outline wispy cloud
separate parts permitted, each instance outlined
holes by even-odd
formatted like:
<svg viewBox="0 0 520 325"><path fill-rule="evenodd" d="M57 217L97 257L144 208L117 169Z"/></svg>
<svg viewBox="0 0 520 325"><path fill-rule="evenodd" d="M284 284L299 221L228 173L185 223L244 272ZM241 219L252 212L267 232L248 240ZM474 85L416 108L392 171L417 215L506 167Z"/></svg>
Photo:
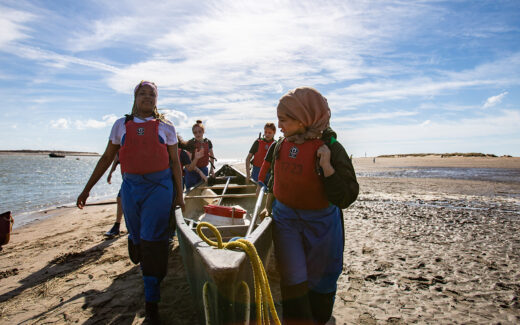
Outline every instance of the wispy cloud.
<svg viewBox="0 0 520 325"><path fill-rule="evenodd" d="M11 42L22 39L29 38L30 29L24 25L35 17L31 13L15 10L0 5L0 48Z"/></svg>
<svg viewBox="0 0 520 325"><path fill-rule="evenodd" d="M113 114L109 114L102 117L102 120L100 120L88 119L84 121L82 120L78 120L74 121L74 124L76 128L80 130L83 129L87 129L92 128L96 129L103 128L110 126L116 121L118 117L117 116Z"/></svg>
<svg viewBox="0 0 520 325"><path fill-rule="evenodd" d="M58 129L65 129L74 128L79 130L90 129L98 129L107 127L112 125L118 117L112 114L103 116L101 120L90 119L82 120L73 120L65 118L60 118L56 120L51 120L50 124L51 128Z"/></svg>
<svg viewBox="0 0 520 325"><path fill-rule="evenodd" d="M427 120L420 124L421 127L425 127L429 125L431 122L431 120Z"/></svg>
<svg viewBox="0 0 520 325"><path fill-rule="evenodd" d="M181 128L189 128L190 126L187 115L183 112L175 110L169 109L159 109L159 112L165 114L166 118L170 120L176 127Z"/></svg>
<svg viewBox="0 0 520 325"><path fill-rule="evenodd" d="M502 102L502 100L508 93L507 91L498 95L490 97L487 99L483 106L483 108L489 108L494 106Z"/></svg>
<svg viewBox="0 0 520 325"><path fill-rule="evenodd" d="M418 124L409 123L401 124L377 124L369 126L358 127L346 130L339 131L340 139L349 139L350 144L372 147L376 147L387 146L386 152L398 152L399 148L402 143L412 143L419 147L423 143L430 141L451 141L459 143L468 139L474 139L482 137L491 137L510 136L518 133L518 125L520 125L520 111L512 110L504 110L497 114L462 119L455 121L431 121Z"/></svg>
<svg viewBox="0 0 520 325"><path fill-rule="evenodd" d="M51 128L60 129L67 129L69 128L71 123L70 123L68 119L64 118L60 118L56 120L51 120L50 123Z"/></svg>
<svg viewBox="0 0 520 325"><path fill-rule="evenodd" d="M367 6L362 2L327 1L317 4L294 1L280 1L275 4L271 3L220 1L204 7L203 11L170 27L170 31L156 39L152 39L147 45L153 48L156 57L128 66L109 78L109 84L120 92L129 87L126 83L140 75L154 80L167 89L197 92L233 92L263 88L265 92L280 92L303 84L320 86L347 80L353 80L367 76L381 74L386 68L373 65L367 66L362 54L379 55L387 45L387 41L402 31L402 25L407 23L399 20L399 17L420 15L423 8L390 3L384 8L373 8L371 15L362 14Z"/></svg>
<svg viewBox="0 0 520 325"><path fill-rule="evenodd" d="M363 114L351 115L337 118L333 118L334 123L337 123L353 121L366 121L386 119L395 119L399 117L404 117L417 115L417 112L399 111L393 112L379 113L367 114Z"/></svg>
<svg viewBox="0 0 520 325"><path fill-rule="evenodd" d="M118 17L103 21L99 20L92 22L92 27L88 31L88 33L83 32L76 34L74 38L69 39L67 43L67 48L73 52L90 51L106 47L112 47L114 42L122 41L126 38L132 37L140 39L146 35L145 30L141 27L146 25L149 20L149 17Z"/></svg>
<svg viewBox="0 0 520 325"><path fill-rule="evenodd" d="M8 46L3 49L5 51L9 51L21 57L32 60L40 61L59 69L68 67L71 65L79 65L99 70L110 72L117 73L119 69L113 66L98 61L83 59L68 55L59 54L54 52L29 46L17 45L15 46Z"/></svg>

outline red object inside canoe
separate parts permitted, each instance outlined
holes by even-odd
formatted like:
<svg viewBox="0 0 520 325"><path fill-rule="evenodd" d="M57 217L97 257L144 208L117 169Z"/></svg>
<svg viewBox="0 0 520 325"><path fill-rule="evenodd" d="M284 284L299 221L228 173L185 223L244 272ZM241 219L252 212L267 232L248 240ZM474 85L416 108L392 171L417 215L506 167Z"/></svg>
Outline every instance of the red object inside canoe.
<svg viewBox="0 0 520 325"><path fill-rule="evenodd" d="M204 206L205 213L206 213L219 216L232 218L233 212L232 214L233 207L225 206L211 205L208 205ZM243 218L243 217L246 212L246 211L240 208L234 208L234 218Z"/></svg>

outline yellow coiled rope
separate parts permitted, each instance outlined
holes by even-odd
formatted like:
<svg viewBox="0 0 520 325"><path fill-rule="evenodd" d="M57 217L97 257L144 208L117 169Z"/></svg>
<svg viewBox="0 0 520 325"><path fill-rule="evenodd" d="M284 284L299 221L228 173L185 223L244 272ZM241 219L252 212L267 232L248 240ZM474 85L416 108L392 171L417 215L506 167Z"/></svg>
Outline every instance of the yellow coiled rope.
<svg viewBox="0 0 520 325"><path fill-rule="evenodd" d="M257 322L258 325L270 324L269 311L275 324L280 325L281 323L276 311L266 273L261 260L254 245L249 241L242 238L228 243L223 243L221 234L216 227L209 223L205 222L201 222L197 226L196 230L201 239L205 241L208 245L216 247L220 249L233 249L238 248L243 250L248 256L252 265L255 290L255 295ZM209 228L217 238L217 242L211 240L204 235L202 231L203 227Z"/></svg>

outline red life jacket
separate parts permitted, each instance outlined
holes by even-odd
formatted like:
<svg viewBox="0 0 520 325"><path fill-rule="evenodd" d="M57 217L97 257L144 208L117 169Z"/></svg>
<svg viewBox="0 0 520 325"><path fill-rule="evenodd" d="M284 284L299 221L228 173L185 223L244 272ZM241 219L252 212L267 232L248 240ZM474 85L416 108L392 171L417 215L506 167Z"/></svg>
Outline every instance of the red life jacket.
<svg viewBox="0 0 520 325"><path fill-rule="evenodd" d="M274 139L269 142L264 139L258 139L258 149L254 156L253 162L252 162L255 167L261 167L264 160L266 154L270 146L274 141Z"/></svg>
<svg viewBox="0 0 520 325"><path fill-rule="evenodd" d="M277 160L274 167L274 185L273 190L275 198L284 204L292 208L297 209L314 210L327 208L329 204L322 181L316 170L317 157L316 153L319 147L325 143L321 140L308 140L301 144L297 144L284 140L281 146Z"/></svg>
<svg viewBox="0 0 520 325"><path fill-rule="evenodd" d="M206 167L209 163L209 141L205 138L202 143L194 139L191 140L193 142L195 147L191 153L192 154L191 159L193 160L195 156L195 151L198 150L203 149L204 156L200 158L197 162L197 167L202 168L202 167Z"/></svg>
<svg viewBox="0 0 520 325"><path fill-rule="evenodd" d="M154 119L143 123L136 123L132 120L125 122L126 132L124 143L119 151L119 157L122 172L141 175L161 171L169 168L169 156L166 144L160 143L158 134L159 120Z"/></svg>

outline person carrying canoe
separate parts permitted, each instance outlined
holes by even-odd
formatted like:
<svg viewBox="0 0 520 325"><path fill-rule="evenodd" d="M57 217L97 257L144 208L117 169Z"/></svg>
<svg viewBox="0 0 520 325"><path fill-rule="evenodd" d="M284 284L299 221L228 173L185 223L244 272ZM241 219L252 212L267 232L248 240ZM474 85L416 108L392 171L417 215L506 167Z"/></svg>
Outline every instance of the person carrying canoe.
<svg viewBox="0 0 520 325"><path fill-rule="evenodd" d="M285 137L270 147L261 170L259 180L263 179L267 169L273 171L268 202L272 202L273 234L275 254L281 277L280 283L282 296L283 318L285 324L324 324L331 318L337 285L337 281L342 271L344 238L342 210L350 205L357 198L359 187L351 161L343 146L337 141L335 132L329 127L330 111L327 101L317 90L309 87L301 87L290 91L281 98L277 107L278 126Z"/></svg>
<svg viewBox="0 0 520 325"><path fill-rule="evenodd" d="M146 319L151 324L160 323L158 304L160 297L160 283L167 273L168 250L168 224L172 203L184 209L181 179L181 169L179 161L177 140L175 126L157 111L157 87L153 82L143 81L134 88L134 102L131 114L117 120L113 125L108 144L85 187L77 199L77 205L80 209L84 207L90 191L110 165L118 151L123 177L121 193L125 222L129 233L128 244L130 258L134 264L140 263L144 284ZM169 163L170 158L172 160L171 169Z"/></svg>
<svg viewBox="0 0 520 325"><path fill-rule="evenodd" d="M213 147L212 143L208 138L204 138L205 128L201 120L197 120L195 124L192 126L193 138L187 141L186 149L191 155L191 159L194 160L196 151L202 151L203 155L197 162L197 167L207 176L214 177L214 163L215 157L213 151ZM187 192L192 187L201 181L201 177L197 171L187 171L185 174L185 183ZM208 163L210 167L208 174Z"/></svg>
<svg viewBox="0 0 520 325"><path fill-rule="evenodd" d="M246 171L247 176L246 180L249 181L250 177L251 178L258 183L258 175L266 154L269 148L274 141L274 136L276 132L276 128L274 123L266 123L264 127L264 137L257 138L250 149L245 161ZM269 178L268 174L264 182L268 182ZM250 171L251 167L250 166L252 162L252 172Z"/></svg>

